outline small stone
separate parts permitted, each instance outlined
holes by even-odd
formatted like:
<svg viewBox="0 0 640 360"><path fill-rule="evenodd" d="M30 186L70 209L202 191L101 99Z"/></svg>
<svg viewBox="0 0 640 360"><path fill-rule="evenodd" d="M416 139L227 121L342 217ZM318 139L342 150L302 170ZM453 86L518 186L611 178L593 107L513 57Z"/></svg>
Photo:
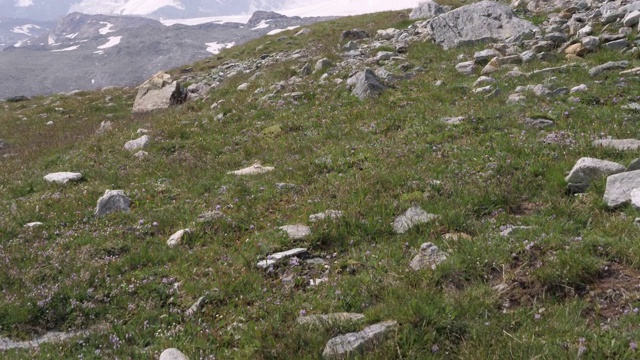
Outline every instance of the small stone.
<svg viewBox="0 0 640 360"><path fill-rule="evenodd" d="M495 83L496 81L496 80L490 77L486 76L481 76L474 82L473 86L476 87L483 84L488 84Z"/></svg>
<svg viewBox="0 0 640 360"><path fill-rule="evenodd" d="M463 123L466 118L462 116L457 116L459 117L446 117L441 119L441 121L449 125L458 125Z"/></svg>
<svg viewBox="0 0 640 360"><path fill-rule="evenodd" d="M141 159L146 158L149 154L149 153L143 150L140 150L133 155L133 156L139 159Z"/></svg>
<svg viewBox="0 0 640 360"><path fill-rule="evenodd" d="M327 58L323 58L323 59L318 60L315 66L315 71L318 72L319 72L332 66L332 62L328 59Z"/></svg>
<svg viewBox="0 0 640 360"><path fill-rule="evenodd" d="M419 252L411 261L409 265L412 269L417 271L422 269L429 268L434 270L438 265L447 259L447 254L439 250L437 246L436 246L430 242L428 242L421 245Z"/></svg>
<svg viewBox="0 0 640 360"><path fill-rule="evenodd" d="M299 240L305 238L311 234L311 229L307 226L299 224L294 225L287 225L279 227L279 229L285 231L288 235L290 239L295 240Z"/></svg>
<svg viewBox="0 0 640 360"><path fill-rule="evenodd" d="M315 315L311 315L299 316L296 321L299 325L303 325L323 327L331 327L349 325L354 323L363 321L366 317L362 314L354 313L344 313L336 313Z"/></svg>
<svg viewBox="0 0 640 360"><path fill-rule="evenodd" d="M500 52L494 49L484 49L486 50L479 51L475 53L473 57L476 64L482 66L486 65L492 59L496 57L498 57L502 55Z"/></svg>
<svg viewBox="0 0 640 360"><path fill-rule="evenodd" d="M206 297L202 296L185 312L186 317L187 316L192 316L196 314L201 309L204 304L205 298Z"/></svg>
<svg viewBox="0 0 640 360"><path fill-rule="evenodd" d="M31 222L26 224L25 223L24 227L31 228L43 225L43 223L41 222Z"/></svg>
<svg viewBox="0 0 640 360"><path fill-rule="evenodd" d="M97 207L95 211L95 216L103 216L111 213L118 212L130 212L131 199L124 195L124 190L106 190L103 196L99 198L97 203Z"/></svg>
<svg viewBox="0 0 640 360"><path fill-rule="evenodd" d="M180 230L175 233L167 240L167 244L169 247L173 247L181 243L183 239L191 235L193 230L189 229L182 229L184 230Z"/></svg>
<svg viewBox="0 0 640 360"><path fill-rule="evenodd" d="M175 348L171 348L164 350L161 354L158 360L188 360L188 357L183 353L179 350Z"/></svg>
<svg viewBox="0 0 640 360"><path fill-rule="evenodd" d="M394 220L393 225L394 231L398 234L403 234L416 225L430 222L440 217L438 215L430 214L423 210L419 207L411 207L404 214L399 216Z"/></svg>
<svg viewBox="0 0 640 360"><path fill-rule="evenodd" d="M509 225L505 225L500 233L501 237L508 237L516 230L527 230L532 228L529 226L521 226Z"/></svg>
<svg viewBox="0 0 640 360"><path fill-rule="evenodd" d="M640 10L636 10L631 12L626 14L627 15L623 18L622 22L625 27L631 27L639 23L640 17Z"/></svg>
<svg viewBox="0 0 640 360"><path fill-rule="evenodd" d="M523 121L526 125L537 128L543 128L553 126L556 124L551 120L543 118L525 118Z"/></svg>
<svg viewBox="0 0 640 360"><path fill-rule="evenodd" d="M586 49L591 50L596 50L599 45L600 41L599 38L592 36L587 36L581 39L581 43L585 46Z"/></svg>
<svg viewBox="0 0 640 360"><path fill-rule="evenodd" d="M315 214L309 216L309 221L312 222L316 222L321 221L327 219L335 220L340 218L344 215L342 211L334 210L327 210L321 213Z"/></svg>
<svg viewBox="0 0 640 360"><path fill-rule="evenodd" d="M367 98L378 96L388 88L385 86L374 72L370 69L366 69L357 73L348 79L347 84L352 90L352 94L361 100L365 100Z"/></svg>
<svg viewBox="0 0 640 360"><path fill-rule="evenodd" d="M84 176L80 173L70 172L59 172L55 173L52 173L45 176L44 180L51 183L52 182L63 184L65 184L69 182L73 182L81 180Z"/></svg>
<svg viewBox="0 0 640 360"><path fill-rule="evenodd" d="M244 91L248 89L250 85L249 83L244 83L242 84L237 87L237 91Z"/></svg>
<svg viewBox="0 0 640 360"><path fill-rule="evenodd" d="M592 141L592 146L599 146L608 147L623 151L630 150L636 150L640 148L640 140L634 139L603 139L599 140Z"/></svg>
<svg viewBox="0 0 640 360"><path fill-rule="evenodd" d="M614 162L587 157L583 157L576 162L569 174L565 179L569 191L573 193L581 193L587 190L591 183L601 178L614 174L620 173L625 171L625 167L622 165Z"/></svg>
<svg viewBox="0 0 640 360"><path fill-rule="evenodd" d="M275 168L273 167L265 167L257 163L253 165L239 170L228 172L228 174L241 175L252 175L261 174L275 170Z"/></svg>
<svg viewBox="0 0 640 360"><path fill-rule="evenodd" d="M565 54L570 55L582 56L585 55L588 50L582 43L577 43L567 47L565 50Z"/></svg>
<svg viewBox="0 0 640 360"><path fill-rule="evenodd" d="M128 141L124 146L125 150L131 151L131 152L145 148L149 143L151 138L147 135L143 135L142 137L132 140Z"/></svg>
<svg viewBox="0 0 640 360"><path fill-rule="evenodd" d="M300 255L308 253L306 248L298 248L292 249L287 251L275 253L270 255L264 260L257 262L257 266L261 268L267 268L271 265L275 264L280 261L287 258Z"/></svg>
<svg viewBox="0 0 640 360"><path fill-rule="evenodd" d="M602 47L612 50L620 50L624 49L628 47L629 43L627 39L621 39L609 42L603 44Z"/></svg>
<svg viewBox="0 0 640 360"><path fill-rule="evenodd" d="M323 352L323 357L327 359L345 358L354 353L367 351L376 344L384 339L388 332L398 327L397 321L386 321L381 323L376 324L366 327L362 331L354 333L349 333L332 338L327 343Z"/></svg>
<svg viewBox="0 0 640 360"><path fill-rule="evenodd" d="M587 92L588 90L588 88L586 84L583 84L576 86L570 89L570 93L572 94L578 92Z"/></svg>
<svg viewBox="0 0 640 360"><path fill-rule="evenodd" d="M296 37L302 36L304 35L308 35L312 32L311 29L307 28L303 28L295 34L293 35Z"/></svg>

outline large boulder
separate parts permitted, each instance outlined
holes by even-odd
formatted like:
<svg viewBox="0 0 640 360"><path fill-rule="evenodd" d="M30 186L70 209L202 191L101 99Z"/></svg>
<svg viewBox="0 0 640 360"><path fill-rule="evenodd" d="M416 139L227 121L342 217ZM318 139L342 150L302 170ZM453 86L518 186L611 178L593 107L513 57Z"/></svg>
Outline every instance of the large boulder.
<svg viewBox="0 0 640 360"><path fill-rule="evenodd" d="M484 41L501 42L514 42L533 35L539 29L530 22L516 17L510 7L491 1L483 1L461 7L438 16L430 20L426 26L434 41L447 49L466 44L471 44Z"/></svg>
<svg viewBox="0 0 640 360"><path fill-rule="evenodd" d="M622 165L614 162L587 157L583 157L576 162L569 174L565 179L567 183L568 190L573 193L584 193L592 182L603 177L623 172L627 169Z"/></svg>
<svg viewBox="0 0 640 360"><path fill-rule="evenodd" d="M430 0L421 2L416 8L414 8L410 14L410 20L421 19L430 19L436 16L444 13L445 11L441 6L434 1Z"/></svg>
<svg viewBox="0 0 640 360"><path fill-rule="evenodd" d="M162 72L155 75L145 82L139 87L133 108L134 113L146 112L158 109L164 109L170 106L180 104L186 102L187 93L180 85L178 81L173 81L170 75Z"/></svg>
<svg viewBox="0 0 640 360"><path fill-rule="evenodd" d="M633 171L616 174L608 177L604 194L603 199L610 208L616 208L631 202L631 192L640 187L640 170Z"/></svg>
<svg viewBox="0 0 640 360"><path fill-rule="evenodd" d="M99 217L106 215L110 213L119 212L130 212L131 199L125 195L122 190L106 190L103 196L98 199L97 206L95 211L95 215Z"/></svg>

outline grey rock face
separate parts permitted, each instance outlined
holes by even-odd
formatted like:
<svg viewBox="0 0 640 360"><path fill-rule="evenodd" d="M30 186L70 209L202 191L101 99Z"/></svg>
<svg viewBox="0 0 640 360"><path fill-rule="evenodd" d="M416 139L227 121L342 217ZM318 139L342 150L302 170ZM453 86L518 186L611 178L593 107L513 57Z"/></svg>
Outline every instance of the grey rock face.
<svg viewBox="0 0 640 360"><path fill-rule="evenodd" d="M145 148L149 143L150 142L150 138L148 135L144 135L136 139L128 141L124 146L125 149L132 152L138 150Z"/></svg>
<svg viewBox="0 0 640 360"><path fill-rule="evenodd" d="M416 225L429 222L434 220L438 218L438 215L430 214L423 210L419 207L411 207L404 214L399 216L394 220L393 225L394 231L399 234L405 233L411 228Z"/></svg>
<svg viewBox="0 0 640 360"><path fill-rule="evenodd" d="M56 173L52 173L45 176L44 180L48 182L53 182L63 184L70 182L82 180L83 176L81 173L69 172L58 172Z"/></svg>
<svg viewBox="0 0 640 360"><path fill-rule="evenodd" d="M366 98L378 96L387 88L380 80L370 68L357 73L347 80L348 86L352 87L352 94L361 100L365 100Z"/></svg>
<svg viewBox="0 0 640 360"><path fill-rule="evenodd" d="M614 149L623 151L630 150L636 150L640 148L640 140L634 139L602 139L600 140L596 140L592 142L592 145L597 146L609 147Z"/></svg>
<svg viewBox="0 0 640 360"><path fill-rule="evenodd" d="M158 360L188 360L188 357L183 353L179 350L175 348L171 348L164 350L161 354Z"/></svg>
<svg viewBox="0 0 640 360"><path fill-rule="evenodd" d="M607 179L606 187L603 199L610 208L616 208L628 203L631 199L631 192L635 189L640 187L640 170L636 170L634 171L621 173L609 176Z"/></svg>
<svg viewBox="0 0 640 360"><path fill-rule="evenodd" d="M365 351L383 339L388 332L396 328L399 324L395 321L387 321L369 326L359 332L346 334L335 337L328 341L323 352L323 357L329 359L344 358L355 352L361 352Z"/></svg>
<svg viewBox="0 0 640 360"><path fill-rule="evenodd" d="M134 103L133 110L134 113L153 111L157 109L165 109L172 105L182 104L186 99L186 92L183 91L179 83L172 80L170 75L160 72L148 80L140 86Z"/></svg>
<svg viewBox="0 0 640 360"><path fill-rule="evenodd" d="M95 212L95 216L100 217L111 213L118 212L130 212L131 199L125 195L123 190L106 190L104 195L98 199L97 206Z"/></svg>
<svg viewBox="0 0 640 360"><path fill-rule="evenodd" d="M622 165L614 162L585 157L578 160L568 175L565 179L568 184L568 191L575 193L584 193L592 182L603 177L623 172L625 171L625 167Z"/></svg>
<svg viewBox="0 0 640 360"><path fill-rule="evenodd" d="M421 245L419 253L412 259L409 265L413 270L419 270L427 268L435 269L438 265L447 259L447 254L439 250L439 248L430 242L428 242Z"/></svg>
<svg viewBox="0 0 640 360"><path fill-rule="evenodd" d="M438 4L435 1L429 0L421 2L416 8L414 8L411 12L409 16L410 20L421 19L430 19L438 15L445 13L444 9Z"/></svg>
<svg viewBox="0 0 640 360"><path fill-rule="evenodd" d="M539 29L528 21L518 18L508 6L490 1L482 1L482 2L466 5L431 19L427 25L427 29L436 43L441 45L446 49L465 44L471 44L483 41L515 41L531 35Z"/></svg>

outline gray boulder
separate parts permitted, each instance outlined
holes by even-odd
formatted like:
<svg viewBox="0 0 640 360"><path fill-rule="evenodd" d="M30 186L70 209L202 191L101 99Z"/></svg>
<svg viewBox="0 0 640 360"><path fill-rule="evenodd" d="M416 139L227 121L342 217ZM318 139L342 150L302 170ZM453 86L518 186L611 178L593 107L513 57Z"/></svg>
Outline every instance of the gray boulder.
<svg viewBox="0 0 640 360"><path fill-rule="evenodd" d="M100 217L111 213L118 212L130 212L131 199L125 195L122 190L106 190L104 195L98 199L97 206L95 212L95 216Z"/></svg>
<svg viewBox="0 0 640 360"><path fill-rule="evenodd" d="M584 157L576 162L569 174L565 179L568 185L568 190L573 193L580 193L585 192L591 183L596 180L603 177L623 172L625 171L625 167L622 165L614 162L592 158Z"/></svg>
<svg viewBox="0 0 640 360"><path fill-rule="evenodd" d="M445 10L438 4L435 1L429 0L420 3L417 7L413 9L409 16L411 20L422 19L430 19L438 15L445 13Z"/></svg>
<svg viewBox="0 0 640 360"><path fill-rule="evenodd" d="M460 45L471 44L484 41L504 42L515 42L526 37L532 37L539 29L530 22L516 17L510 7L491 1L483 1L461 7L438 16L429 21L426 28L433 38L435 43L442 45L446 50Z"/></svg>
<svg viewBox="0 0 640 360"><path fill-rule="evenodd" d="M607 179L606 187L603 199L610 208L617 208L631 201L631 192L635 189L640 188L640 170L636 170L634 171L621 173L609 176Z"/></svg>
<svg viewBox="0 0 640 360"><path fill-rule="evenodd" d="M347 80L347 84L352 90L352 94L361 100L365 100L366 98L379 96L387 88L375 74L371 69L366 69L366 70L358 72Z"/></svg>
<svg viewBox="0 0 640 360"><path fill-rule="evenodd" d="M152 111L158 109L164 109L170 106L180 104L186 101L186 93L177 81L172 81L171 76L165 73L161 72L155 75L140 86L133 107L133 112L138 113Z"/></svg>
<svg viewBox="0 0 640 360"><path fill-rule="evenodd" d="M636 210L640 210L640 188L635 188L637 189L632 190L630 194L630 200L631 204Z"/></svg>
<svg viewBox="0 0 640 360"><path fill-rule="evenodd" d="M349 333L332 338L327 343L323 352L323 357L327 359L345 358L354 353L359 352L363 352L369 349L379 342L382 341L388 332L396 328L399 324L395 321L387 321L369 326L359 332Z"/></svg>

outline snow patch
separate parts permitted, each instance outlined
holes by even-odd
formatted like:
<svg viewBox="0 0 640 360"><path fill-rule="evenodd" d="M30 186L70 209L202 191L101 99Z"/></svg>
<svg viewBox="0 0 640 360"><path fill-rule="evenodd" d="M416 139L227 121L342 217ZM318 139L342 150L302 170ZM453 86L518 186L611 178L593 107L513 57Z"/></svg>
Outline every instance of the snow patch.
<svg viewBox="0 0 640 360"><path fill-rule="evenodd" d="M326 0L322 1L302 0L297 0L290 6L285 9L277 10L280 13L289 16L313 17L318 16L347 16L364 14L377 12L410 9L417 7L422 0L395 0L391 1L385 0L370 0L366 1L358 0Z"/></svg>
<svg viewBox="0 0 640 360"><path fill-rule="evenodd" d="M224 43L220 44L216 42L211 42L213 43L206 43L207 47L207 51L213 54L218 54L221 50L226 49L235 45L235 42L228 43Z"/></svg>
<svg viewBox="0 0 640 360"><path fill-rule="evenodd" d="M292 26L285 29L276 29L271 31L266 34L269 35L275 35L282 32L289 30L293 30L299 28L299 26Z"/></svg>
<svg viewBox="0 0 640 360"><path fill-rule="evenodd" d="M123 15L148 15L166 6L173 7L182 10L186 9L178 0L112 0L108 1L102 0L82 0L70 7L69 12L80 12L88 14Z"/></svg>
<svg viewBox="0 0 640 360"><path fill-rule="evenodd" d="M243 15L206 17L186 19L162 19L160 20L163 25L168 26L179 24L192 26L207 23L215 23L219 24L230 23L247 23L252 16L244 13Z"/></svg>
<svg viewBox="0 0 640 360"><path fill-rule="evenodd" d="M99 49L106 49L117 45L120 43L122 36L115 36L113 37L109 37L109 38L108 42L103 45L96 47Z"/></svg>
<svg viewBox="0 0 640 360"><path fill-rule="evenodd" d="M252 30L256 30L260 29L267 28L270 26L268 22L270 20L262 20L260 23L253 28L252 29Z"/></svg>
<svg viewBox="0 0 640 360"><path fill-rule="evenodd" d="M26 35L31 36L30 31L32 29L41 29L41 27L33 24L24 24L26 25L17 26L12 29L11 32L18 34L22 34Z"/></svg>
<svg viewBox="0 0 640 360"><path fill-rule="evenodd" d="M104 24L105 26L102 28L98 30L101 35L105 35L111 32L112 32L116 31L111 29L114 25L110 23L106 22L100 22L100 24Z"/></svg>
<svg viewBox="0 0 640 360"><path fill-rule="evenodd" d="M66 35L65 37L70 39L74 39L79 33L73 33L75 34Z"/></svg>
<svg viewBox="0 0 640 360"><path fill-rule="evenodd" d="M33 0L16 0L15 2L15 6L18 7L27 7L33 5Z"/></svg>
<svg viewBox="0 0 640 360"><path fill-rule="evenodd" d="M75 45L73 46L61 49L53 50L51 51L54 52L58 52L71 51L75 50L79 48L79 45Z"/></svg>

